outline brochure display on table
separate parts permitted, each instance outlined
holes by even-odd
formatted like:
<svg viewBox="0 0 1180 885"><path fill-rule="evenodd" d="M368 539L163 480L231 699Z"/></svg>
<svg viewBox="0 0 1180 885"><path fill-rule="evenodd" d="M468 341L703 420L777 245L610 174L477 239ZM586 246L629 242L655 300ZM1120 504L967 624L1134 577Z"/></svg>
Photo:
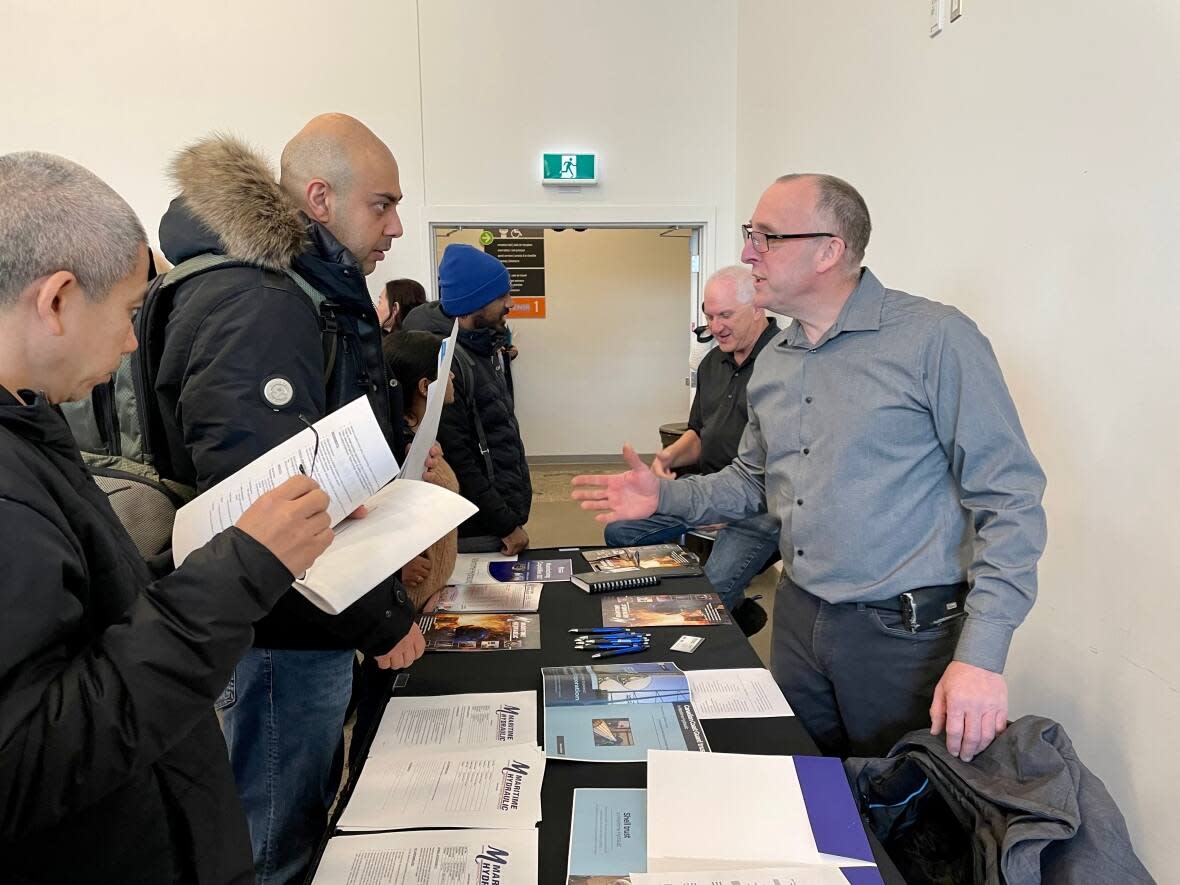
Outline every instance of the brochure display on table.
<svg viewBox="0 0 1180 885"><path fill-rule="evenodd" d="M633 663L629 664L601 664L543 669L545 749L548 758L598 762L643 762L649 748L709 752L708 742L691 702L690 689L684 673L672 663Z"/></svg>

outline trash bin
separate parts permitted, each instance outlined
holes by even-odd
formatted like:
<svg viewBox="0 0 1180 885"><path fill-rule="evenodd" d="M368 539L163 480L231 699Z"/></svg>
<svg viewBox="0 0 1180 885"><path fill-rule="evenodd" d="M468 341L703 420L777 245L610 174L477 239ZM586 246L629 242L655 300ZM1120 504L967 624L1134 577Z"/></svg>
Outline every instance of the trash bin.
<svg viewBox="0 0 1180 885"><path fill-rule="evenodd" d="M661 425L659 428L662 448L666 448L676 442L688 429L688 424L685 422L677 422Z"/></svg>

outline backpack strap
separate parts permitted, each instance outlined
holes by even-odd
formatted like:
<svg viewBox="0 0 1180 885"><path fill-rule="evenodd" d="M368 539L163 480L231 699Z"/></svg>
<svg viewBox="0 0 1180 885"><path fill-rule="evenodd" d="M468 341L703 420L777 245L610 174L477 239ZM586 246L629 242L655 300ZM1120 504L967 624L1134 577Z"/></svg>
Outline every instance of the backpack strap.
<svg viewBox="0 0 1180 885"><path fill-rule="evenodd" d="M339 326L335 313L335 305L293 269L285 268L285 273L311 301L319 316L321 327L321 338L324 360L324 383L326 388L334 370L339 336Z"/></svg>
<svg viewBox="0 0 1180 885"><path fill-rule="evenodd" d="M483 424L477 409L474 382L474 378L468 376L473 375L473 368L470 364L470 359L456 343L454 358L451 365L457 367L458 375L462 378L464 387L468 392L467 403L473 425L477 436L479 451L483 458L489 482L494 478L495 471Z"/></svg>

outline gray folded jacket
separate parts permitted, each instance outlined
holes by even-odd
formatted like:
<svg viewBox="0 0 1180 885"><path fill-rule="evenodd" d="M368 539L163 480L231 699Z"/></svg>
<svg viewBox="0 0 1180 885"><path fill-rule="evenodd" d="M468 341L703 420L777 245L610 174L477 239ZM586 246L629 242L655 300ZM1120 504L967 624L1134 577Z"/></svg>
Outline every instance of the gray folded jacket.
<svg viewBox="0 0 1180 885"><path fill-rule="evenodd" d="M1062 725L1044 717L1027 716L1011 724L984 752L967 764L949 755L944 738L931 736L927 730L915 730L899 741L885 758L845 760L847 774L869 823L901 869L919 880L942 883L975 883L991 885L1078 885L1096 883L1138 884L1155 882L1135 854L1123 815L1101 781L1080 762Z"/></svg>

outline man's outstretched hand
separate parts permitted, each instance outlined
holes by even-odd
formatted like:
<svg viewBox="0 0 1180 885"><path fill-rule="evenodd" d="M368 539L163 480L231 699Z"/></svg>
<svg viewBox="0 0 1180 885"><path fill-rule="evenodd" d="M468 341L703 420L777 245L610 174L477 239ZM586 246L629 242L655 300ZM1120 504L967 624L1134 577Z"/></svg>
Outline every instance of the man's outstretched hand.
<svg viewBox="0 0 1180 885"><path fill-rule="evenodd" d="M582 509L600 511L595 517L598 522L607 523L618 520L646 518L654 513L658 504L659 480L649 467L641 460L630 444L624 444L623 455L630 469L625 473L606 475L582 475L574 477L571 482L573 489L570 497L579 502Z"/></svg>

